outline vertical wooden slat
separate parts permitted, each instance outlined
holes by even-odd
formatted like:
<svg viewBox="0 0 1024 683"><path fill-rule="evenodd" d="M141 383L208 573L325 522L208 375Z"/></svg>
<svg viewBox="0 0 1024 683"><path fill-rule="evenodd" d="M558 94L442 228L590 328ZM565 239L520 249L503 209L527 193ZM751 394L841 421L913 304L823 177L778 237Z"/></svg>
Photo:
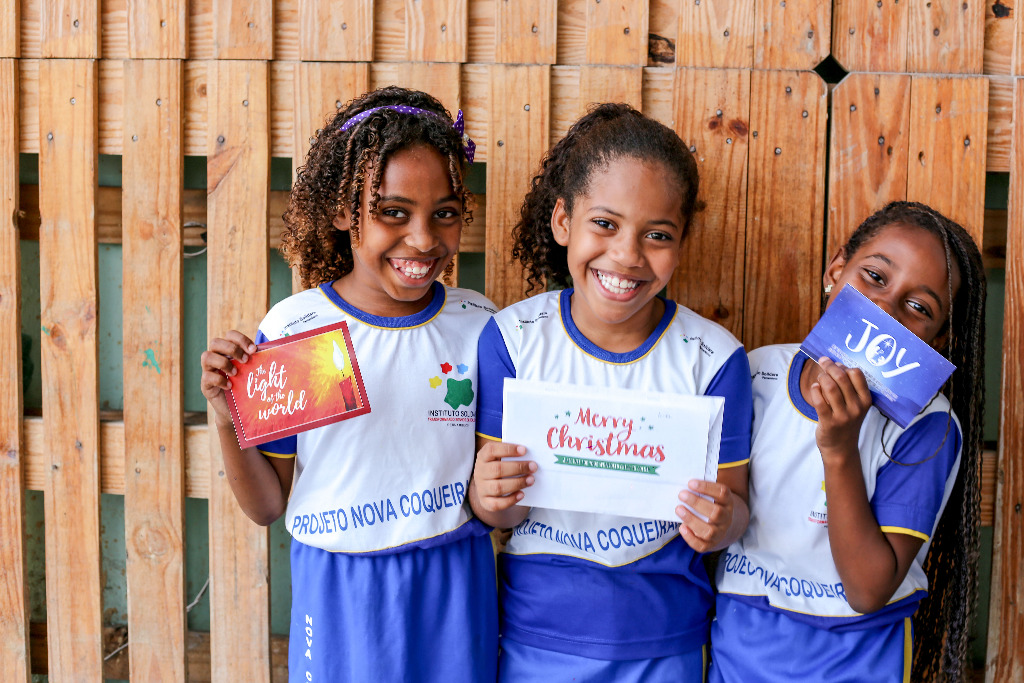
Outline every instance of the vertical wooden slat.
<svg viewBox="0 0 1024 683"><path fill-rule="evenodd" d="M832 37L831 51L836 60L849 71L896 72L906 71L907 64L908 1L904 0L881 0L877 2L866 2L862 0L833 0Z"/></svg>
<svg viewBox="0 0 1024 683"><path fill-rule="evenodd" d="M502 63L537 64L553 64L556 59L557 27L557 2L553 0L518 0L514 2L496 1L495 24L496 62Z"/></svg>
<svg viewBox="0 0 1024 683"><path fill-rule="evenodd" d="M123 150L122 213L124 283L123 317L125 468L125 530L130 668L132 680L185 682L184 492L184 462L182 368L182 312L183 70L181 61L126 60L124 81L134 84L134 95L126 101Z"/></svg>
<svg viewBox="0 0 1024 683"><path fill-rule="evenodd" d="M826 86L814 72L755 71L751 75L751 138L749 144L747 238L748 248L745 266L744 328L743 341L749 348L801 338L807 333L819 314L823 231Z"/></svg>
<svg viewBox="0 0 1024 683"><path fill-rule="evenodd" d="M614 102L621 102L629 104L639 110L642 106L642 96L643 74L642 67L581 66L580 71L580 104L579 115L584 114L590 105L597 103Z"/></svg>
<svg viewBox="0 0 1024 683"><path fill-rule="evenodd" d="M1020 457L1024 450L1024 314L1024 213L1024 79L1017 79L1014 98L1015 119L1016 123L1011 154L1011 181L1007 227L1004 319L1003 325L1001 406L998 465L999 470L991 586L986 675L987 682L1018 681L1024 679L1024 586L1020 579L1024 566L1024 512L1024 460Z"/></svg>
<svg viewBox="0 0 1024 683"><path fill-rule="evenodd" d="M914 72L981 74L983 69L984 47L985 2L952 2L948 0L944 2L909 2L907 71Z"/></svg>
<svg viewBox="0 0 1024 683"><path fill-rule="evenodd" d="M831 0L763 0L755 3L756 7L754 26L754 50L753 67L758 68L797 69L812 69L829 54L831 26Z"/></svg>
<svg viewBox="0 0 1024 683"><path fill-rule="evenodd" d="M705 209L694 216L690 231L684 240L679 267L668 287L669 296L704 316L725 326L738 336L742 334L744 261L747 208L747 174L749 141L750 75L749 70L695 69L677 69L674 90L674 115L677 133L693 152L698 165L700 180L699 200L706 203Z"/></svg>
<svg viewBox="0 0 1024 683"><path fill-rule="evenodd" d="M28 617L28 598L26 578L24 514L22 417L23 409L22 385L19 229L16 216L19 197L19 155L17 62L12 59L0 59L0 222L0 331L0 385L7 388L0 392L0 564L4 569L0 593L0 669L11 683L27 683L30 679Z"/></svg>
<svg viewBox="0 0 1024 683"><path fill-rule="evenodd" d="M216 59L273 59L273 6L271 0L209 0L212 4L213 32L213 54Z"/></svg>
<svg viewBox="0 0 1024 683"><path fill-rule="evenodd" d="M960 223L969 231L978 244L982 244L987 130L988 80L983 77L964 77L914 76L912 81L910 123L910 153L908 171L907 199L928 204Z"/></svg>
<svg viewBox="0 0 1024 683"><path fill-rule="evenodd" d="M239 329L252 338L268 306L268 259L267 206L269 198L269 165L270 161L268 67L264 62L219 61L209 65L209 118L207 178L208 246L208 336L219 336L230 329ZM224 467L218 439L210 438L211 481L209 503L211 643L212 679L266 683L270 682L269 629L268 532L250 521L239 507L224 476ZM208 425L213 434L217 433L211 412Z"/></svg>
<svg viewBox="0 0 1024 683"><path fill-rule="evenodd" d="M97 246L94 213L97 181L97 63L91 60L43 60L40 65L40 133L39 176L40 206L40 287L42 336L41 344L46 463L46 486L44 500L49 671L52 681L98 681L102 674L102 617L99 515L99 415L97 331Z"/></svg>
<svg viewBox="0 0 1024 683"><path fill-rule="evenodd" d="M100 3L90 0L49 0L40 4L40 44L42 57L71 58L100 58Z"/></svg>
<svg viewBox="0 0 1024 683"><path fill-rule="evenodd" d="M374 0L297 0L299 12L299 58L304 61L369 61L373 59L374 39Z"/></svg>
<svg viewBox="0 0 1024 683"><path fill-rule="evenodd" d="M408 62L397 64L393 84L427 92L441 101L454 118L462 103L460 73L461 65L452 63L429 63ZM468 122L467 131L472 135L472 122ZM375 87L381 87L385 83L377 83Z"/></svg>
<svg viewBox="0 0 1024 683"><path fill-rule="evenodd" d="M601 2L597 0L586 0L586 63L591 64L630 65L646 66L647 62L648 40L649 4L645 2Z"/></svg>
<svg viewBox="0 0 1024 683"><path fill-rule="evenodd" d="M411 61L432 62L465 62L467 58L468 34L468 0L405 0L406 14L405 28L406 58Z"/></svg>
<svg viewBox="0 0 1024 683"><path fill-rule="evenodd" d="M753 62L754 28L754 2L735 2L731 0L703 0L699 3L688 0L680 0L678 39L676 46L676 65L682 67L696 66L701 67L727 67L748 68Z"/></svg>
<svg viewBox="0 0 1024 683"><path fill-rule="evenodd" d="M128 17L128 49L130 58L171 59L184 59L187 55L187 34L188 0L126 0Z"/></svg>
<svg viewBox="0 0 1024 683"><path fill-rule="evenodd" d="M849 74L832 92L831 134L830 138L828 231L825 258L829 259L867 216L891 201L906 199L910 135L911 76L904 74L858 74Z"/></svg>
<svg viewBox="0 0 1024 683"><path fill-rule="evenodd" d="M0 58L13 58L20 57L21 19L20 2L7 2L0 12Z"/></svg>
<svg viewBox="0 0 1024 683"><path fill-rule="evenodd" d="M485 293L500 308L524 298L526 289L520 265L510 265L511 231L517 221L519 209L531 178L538 170L540 161L547 150L549 133L550 66L514 66L496 65L491 68L490 91L488 170L487 175L487 211Z"/></svg>

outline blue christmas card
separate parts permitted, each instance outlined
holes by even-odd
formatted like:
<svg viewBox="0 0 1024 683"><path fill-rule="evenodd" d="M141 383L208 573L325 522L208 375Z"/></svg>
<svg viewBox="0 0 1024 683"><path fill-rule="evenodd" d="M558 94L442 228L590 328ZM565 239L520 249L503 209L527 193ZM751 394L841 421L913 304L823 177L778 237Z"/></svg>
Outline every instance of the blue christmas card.
<svg viewBox="0 0 1024 683"><path fill-rule="evenodd" d="M850 285L846 285L834 299L800 347L814 362L824 355L848 367L857 367L864 372L877 409L905 429L939 390L955 369L954 365Z"/></svg>

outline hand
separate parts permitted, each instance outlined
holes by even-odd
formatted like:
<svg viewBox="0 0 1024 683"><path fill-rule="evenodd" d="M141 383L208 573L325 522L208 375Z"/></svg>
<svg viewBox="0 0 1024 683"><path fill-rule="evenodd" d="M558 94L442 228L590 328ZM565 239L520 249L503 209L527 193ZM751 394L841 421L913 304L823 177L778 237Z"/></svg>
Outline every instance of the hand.
<svg viewBox="0 0 1024 683"><path fill-rule="evenodd" d="M201 359L202 374L201 379L201 391L215 411L219 422L226 424L231 424L231 415L224 392L231 387L231 378L237 374L237 369L231 362L231 358L242 363L248 362L250 355L256 353L257 348L254 342L242 333L231 329L224 337L211 340L209 349L202 354Z"/></svg>
<svg viewBox="0 0 1024 683"><path fill-rule="evenodd" d="M478 452L473 473L473 482L476 494L476 502L483 512L492 513L504 511L516 505L525 496L521 490L535 483L533 473L537 471L538 465L532 461L504 461L503 458L526 455L526 447L489 440Z"/></svg>
<svg viewBox="0 0 1024 683"><path fill-rule="evenodd" d="M734 514L734 495L731 489L723 483L698 480L690 480L688 489L681 491L678 497L685 505L677 506L676 513L682 521L679 528L680 534L685 542L698 553L703 553L718 549L724 545L723 540L730 535ZM707 521L703 520L699 515L707 516Z"/></svg>
<svg viewBox="0 0 1024 683"><path fill-rule="evenodd" d="M823 457L828 457L838 452L856 452L861 425L872 404L872 399L867 382L862 371L857 368L847 368L823 356L819 361L820 372L816 381L811 385L809 401L818 413L818 426L816 430L816 440Z"/></svg>

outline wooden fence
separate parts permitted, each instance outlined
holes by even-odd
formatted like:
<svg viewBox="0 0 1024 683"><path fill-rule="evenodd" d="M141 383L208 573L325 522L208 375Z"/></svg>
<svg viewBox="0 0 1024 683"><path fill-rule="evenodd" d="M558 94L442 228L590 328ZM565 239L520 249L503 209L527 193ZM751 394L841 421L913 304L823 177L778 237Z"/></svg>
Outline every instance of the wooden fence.
<svg viewBox="0 0 1024 683"><path fill-rule="evenodd" d="M199 361L182 357L182 246L201 237L182 228L191 219L207 224L209 330L254 329L268 305L268 251L276 245L284 197L269 190L270 157L302 158L312 132L336 106L369 88L394 83L428 89L453 109L461 106L487 171L485 209L467 233L462 249L486 254L486 293L501 306L523 297L522 273L507 263L509 229L531 173L547 148L592 101L627 101L676 129L698 156L707 211L698 219L670 293L686 304L732 329L749 347L799 338L818 316L822 263L863 216L890 199L927 201L962 222L984 246L989 265L1007 268L1002 368L1000 445L986 459L986 521L996 526L986 679L1024 681L1024 528L1024 271L1024 23L1017 0L953 1L845 0L375 0L5 0L0 11L0 216L0 287L0 668L6 681L29 681L33 665L26 587L24 489L43 490L46 526L46 668L54 681L97 681L104 675L99 513L100 492L124 494L131 681L267 681L280 679L281 665L268 628L268 532L245 519L224 480L219 449L206 424L189 424L182 401L183 368ZM124 413L118 420L101 419L98 396L98 242L123 244ZM20 239L39 240L44 417L26 417L21 396ZM183 502L185 495L210 499L211 632L208 638L186 631ZM1009 213L985 212L985 172L1010 172ZM207 192L183 190L183 156L207 157ZM122 156L122 188L96 186L99 154ZM813 69L829 56L850 73L832 90ZM38 154L39 185L19 185L19 153Z"/></svg>

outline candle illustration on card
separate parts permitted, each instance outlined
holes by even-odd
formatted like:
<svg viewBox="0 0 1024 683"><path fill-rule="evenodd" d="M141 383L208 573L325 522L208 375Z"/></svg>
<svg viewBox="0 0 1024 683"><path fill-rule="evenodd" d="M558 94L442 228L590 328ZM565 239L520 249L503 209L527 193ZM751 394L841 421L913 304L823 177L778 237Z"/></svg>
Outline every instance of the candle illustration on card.
<svg viewBox="0 0 1024 683"><path fill-rule="evenodd" d="M257 352L244 364L233 361L239 371L227 396L240 446L244 448L337 422L371 412L347 324L342 322L259 345Z"/></svg>

